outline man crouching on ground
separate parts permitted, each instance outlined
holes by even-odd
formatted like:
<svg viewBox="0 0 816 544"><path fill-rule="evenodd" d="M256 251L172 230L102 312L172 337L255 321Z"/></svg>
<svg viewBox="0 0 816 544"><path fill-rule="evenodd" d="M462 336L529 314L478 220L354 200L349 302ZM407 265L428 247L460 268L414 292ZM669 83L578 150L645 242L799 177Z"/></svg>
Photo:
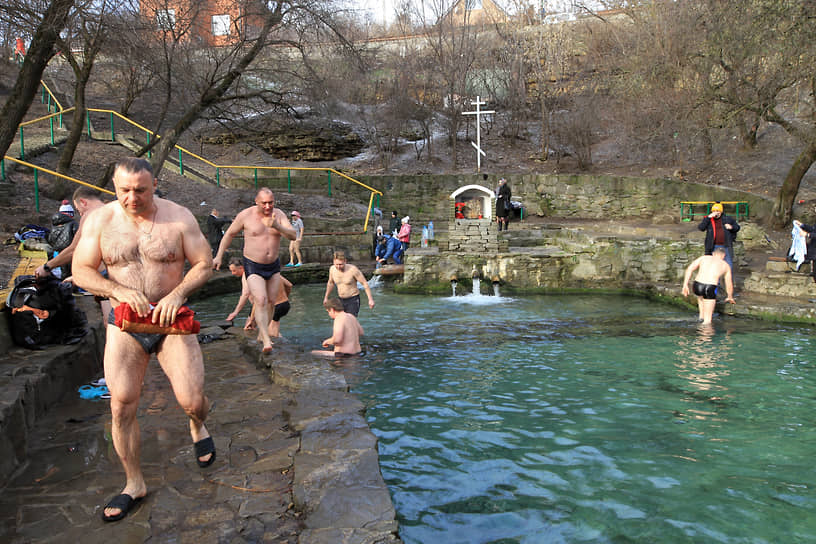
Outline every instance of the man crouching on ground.
<svg viewBox="0 0 816 544"><path fill-rule="evenodd" d="M127 303L139 317L152 324L170 328L191 292L201 287L212 276L212 257L211 250L194 217L186 208L153 195L157 185L150 163L143 159L129 157L117 163L113 176L117 201L105 205L89 216L74 255L72 264L75 283L92 294L109 298L114 308ZM189 426L199 467L209 466L215 459L215 447L204 422L209 410L209 402L204 393L204 371L202 354L195 334L159 334L126 332L115 326L112 312L108 319L104 361L105 379L111 395L112 431L113 444L125 470L126 483L122 493L110 501L103 511L103 521L119 521L147 492L145 480L140 467L140 432L136 416L143 381L151 353L155 352L160 365L170 381L178 403L189 417ZM107 266L107 279L98 272L100 261ZM184 274L185 259L192 267Z"/></svg>
<svg viewBox="0 0 816 544"><path fill-rule="evenodd" d="M334 346L334 351L322 350L313 350L311 354L322 356L340 358L365 355L360 348L359 337L364 334L363 329L354 315L344 311L342 302L336 298L330 298L324 304L330 318L334 320L332 336L323 341L322 347Z"/></svg>
<svg viewBox="0 0 816 544"><path fill-rule="evenodd" d="M731 272L731 268L726 260L726 252L724 248L719 247L714 249L712 254L699 257L688 266L685 273L682 291L683 296L689 296L689 281L693 272L698 271L692 289L698 300L699 321L706 325L711 323L716 303L717 290L720 279L724 278L727 296L726 301L735 305L733 294L733 284Z"/></svg>

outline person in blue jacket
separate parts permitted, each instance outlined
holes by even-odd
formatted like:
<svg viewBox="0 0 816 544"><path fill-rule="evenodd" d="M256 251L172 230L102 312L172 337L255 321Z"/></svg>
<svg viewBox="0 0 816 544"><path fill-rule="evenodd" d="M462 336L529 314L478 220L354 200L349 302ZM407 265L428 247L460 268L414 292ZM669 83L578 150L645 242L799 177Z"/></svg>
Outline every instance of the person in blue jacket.
<svg viewBox="0 0 816 544"><path fill-rule="evenodd" d="M391 258L395 264L402 264L402 253L403 255L402 245L398 238L394 236L385 234L382 238L377 249L376 260L379 266L387 264L387 260Z"/></svg>

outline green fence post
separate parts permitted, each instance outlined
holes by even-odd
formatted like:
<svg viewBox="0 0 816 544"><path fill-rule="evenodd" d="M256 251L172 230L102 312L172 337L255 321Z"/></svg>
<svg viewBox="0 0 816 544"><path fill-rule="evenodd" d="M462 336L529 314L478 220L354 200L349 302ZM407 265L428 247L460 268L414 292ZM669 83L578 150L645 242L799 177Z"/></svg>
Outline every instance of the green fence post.
<svg viewBox="0 0 816 544"><path fill-rule="evenodd" d="M34 169L34 179L35 201L35 207L37 212L41 211L40 210L39 200L38 177L38 169Z"/></svg>
<svg viewBox="0 0 816 544"><path fill-rule="evenodd" d="M5 173L5 164L4 159L0 158L0 177L1 177L4 182L6 178Z"/></svg>
<svg viewBox="0 0 816 544"><path fill-rule="evenodd" d="M51 96L52 95L48 94L47 105L47 110L50 114L51 112ZM56 111L56 106L54 106L54 111Z"/></svg>
<svg viewBox="0 0 816 544"><path fill-rule="evenodd" d="M25 159L24 148L24 131L22 126L20 126L20 157L21 159Z"/></svg>
<svg viewBox="0 0 816 544"><path fill-rule="evenodd" d="M60 111L59 120L59 128L62 128L63 126L63 115Z"/></svg>
<svg viewBox="0 0 816 544"><path fill-rule="evenodd" d="M92 138L91 129L91 125L90 116L88 111L86 111L87 131L88 135L88 139L91 140Z"/></svg>
<svg viewBox="0 0 816 544"><path fill-rule="evenodd" d="M258 172L256 167L254 170L254 182L255 188L257 191L258 185Z"/></svg>
<svg viewBox="0 0 816 544"><path fill-rule="evenodd" d="M331 171L329 170L327 171L328 175L328 196L331 196Z"/></svg>
<svg viewBox="0 0 816 544"><path fill-rule="evenodd" d="M216 183L219 188L220 186L220 168L217 167L216 170Z"/></svg>
<svg viewBox="0 0 816 544"><path fill-rule="evenodd" d="M54 118L50 116L49 120L50 128L50 137L51 145L55 145L54 132L54 124L53 122Z"/></svg>
<svg viewBox="0 0 816 544"><path fill-rule="evenodd" d="M291 170L287 170L288 191L288 193L291 193L292 192L291 183Z"/></svg>
<svg viewBox="0 0 816 544"><path fill-rule="evenodd" d="M115 142L114 123L114 117L113 113L110 113L110 117L111 137L111 142Z"/></svg>
<svg viewBox="0 0 816 544"><path fill-rule="evenodd" d="M182 151L180 148L178 152L179 160L179 174L182 175L183 175L183 168L182 155Z"/></svg>
<svg viewBox="0 0 816 544"><path fill-rule="evenodd" d="M146 133L147 141L147 145L151 144L150 143L150 133L148 130ZM151 158L152 154L152 150L148 150L147 154L148 158Z"/></svg>

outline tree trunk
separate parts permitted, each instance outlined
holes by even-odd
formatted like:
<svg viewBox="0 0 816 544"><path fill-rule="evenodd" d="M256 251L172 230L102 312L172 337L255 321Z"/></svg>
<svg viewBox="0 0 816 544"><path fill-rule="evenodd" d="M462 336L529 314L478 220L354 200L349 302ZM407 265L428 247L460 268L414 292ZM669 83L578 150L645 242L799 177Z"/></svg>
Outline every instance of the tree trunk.
<svg viewBox="0 0 816 544"><path fill-rule="evenodd" d="M60 157L57 169L59 173L66 174L69 172L73 157L81 137L83 129L86 112L86 106L85 93L87 82L89 78L91 70L89 68L82 70L75 85L74 110L72 117L71 127Z"/></svg>
<svg viewBox="0 0 816 544"><path fill-rule="evenodd" d="M75 108L69 133L57 166L57 172L67 174L70 170L75 152L81 137L87 110L86 97L86 88L94 67L95 59L100 49L100 40L98 36L94 40L86 44L82 57L82 65L79 64L71 52L65 52L66 58L73 69L76 81L74 88L74 104Z"/></svg>
<svg viewBox="0 0 816 544"><path fill-rule="evenodd" d="M796 198L801 181L806 173L816 160L816 140L812 140L805 149L801 152L788 172L777 196L772 213L772 226L781 229L789 225L792 217L792 208Z"/></svg>
<svg viewBox="0 0 816 544"><path fill-rule="evenodd" d="M549 121L549 113L546 104L546 98L541 92L541 87L544 83L542 77L539 81L539 97L541 121L541 157L542 161L548 161L550 142L549 138L550 134Z"/></svg>
<svg viewBox="0 0 816 544"><path fill-rule="evenodd" d="M69 11L73 5L73 0L53 0L47 9L42 20L35 33L19 73L13 89L0 114L0 158L5 155L14 139L19 125L22 121L32 102L39 86L42 74L54 53L54 44L61 31L65 26Z"/></svg>
<svg viewBox="0 0 816 544"><path fill-rule="evenodd" d="M181 136L201 115L208 108L220 100L238 78L254 60L264 47L267 38L273 27L279 23L282 18L280 6L267 16L264 25L255 42L239 60L233 69L203 92L198 99L184 113L178 122L171 128L163 133L155 146L156 151L151 161L154 171L154 177L158 176L164 164ZM146 151L147 146L141 150Z"/></svg>

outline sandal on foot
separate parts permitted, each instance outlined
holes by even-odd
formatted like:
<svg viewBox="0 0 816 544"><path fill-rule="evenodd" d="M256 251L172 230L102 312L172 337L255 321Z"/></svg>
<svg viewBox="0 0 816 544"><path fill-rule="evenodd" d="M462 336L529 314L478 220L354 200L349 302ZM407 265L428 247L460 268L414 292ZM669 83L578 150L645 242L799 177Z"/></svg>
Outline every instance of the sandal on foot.
<svg viewBox="0 0 816 544"><path fill-rule="evenodd" d="M208 437L194 443L194 446L196 461L199 467L204 468L208 467L215 461L216 455L215 446L212 437ZM200 460L200 458L208 454L212 454L208 460L204 461Z"/></svg>
<svg viewBox="0 0 816 544"><path fill-rule="evenodd" d="M134 498L127 494L122 493L111 499L103 509L102 516L103 521L108 522L114 522L123 519L129 512L143 497ZM105 513L105 509L109 508L116 508L120 510L119 514L108 516Z"/></svg>

